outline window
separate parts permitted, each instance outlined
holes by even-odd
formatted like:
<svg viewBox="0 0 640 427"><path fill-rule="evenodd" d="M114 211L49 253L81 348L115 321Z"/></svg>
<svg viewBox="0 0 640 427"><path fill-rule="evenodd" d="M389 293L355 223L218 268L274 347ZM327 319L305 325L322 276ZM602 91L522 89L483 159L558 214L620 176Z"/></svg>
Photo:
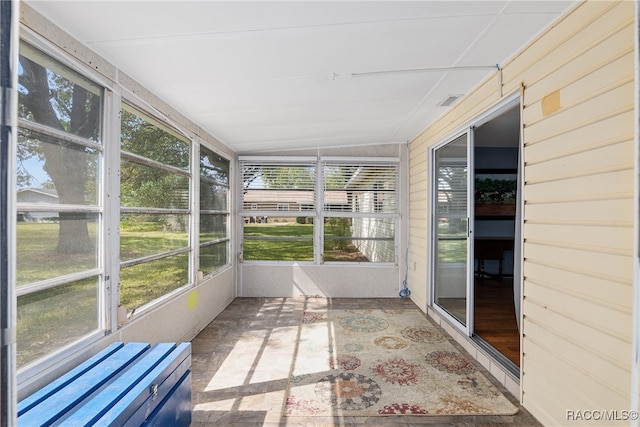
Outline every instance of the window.
<svg viewBox="0 0 640 427"><path fill-rule="evenodd" d="M120 304L127 307L129 312L153 301L189 283L190 246L189 242L190 216L190 143L187 139L158 121L126 105L121 112L121 146L120 185L121 197L120 220Z"/></svg>
<svg viewBox="0 0 640 427"><path fill-rule="evenodd" d="M242 179L242 215L244 220L243 239L243 259L248 261L263 260L290 261L314 261L313 222L315 201L316 159L305 159L294 162L284 162L258 159L258 161L246 160L241 161Z"/></svg>
<svg viewBox="0 0 640 427"><path fill-rule="evenodd" d="M229 161L206 147L200 146L200 241L199 270L206 274L213 272L229 263L229 247L230 243L229 232Z"/></svg>
<svg viewBox="0 0 640 427"><path fill-rule="evenodd" d="M324 189L324 205L323 209L324 223L324 261L359 262L395 262L395 225L398 214L397 201L397 185L398 175L396 163L357 163L355 159L347 161L327 161L323 163Z"/></svg>
<svg viewBox="0 0 640 427"><path fill-rule="evenodd" d="M16 183L11 201L16 200L12 225L15 229L15 278L17 301L17 355L18 381L25 381L55 367L57 361L91 345L119 327L117 320L119 312L116 302L139 314L157 302L169 300L194 283L198 271L211 275L230 263L230 161L204 146L199 148L200 162L196 161L196 146L177 129L131 105L125 105L109 89L116 84L84 67L73 68L74 60L67 57L57 59L22 40L19 47L18 120L17 145L12 149ZM195 218L193 208L199 205L200 209ZM120 132L111 132L114 126L120 126ZM199 168L199 181L193 182ZM27 36L38 46L45 46Z"/></svg>
<svg viewBox="0 0 640 427"><path fill-rule="evenodd" d="M244 261L263 261L374 262L390 263L395 262L395 232L398 215L397 193L398 167L395 159L361 161L357 159L331 160L306 159L298 162L257 158L248 158L241 161L243 181L243 214L244 224L243 255ZM316 188L323 190L320 204ZM318 178L322 181L317 187L315 183ZM322 248L317 254L313 248Z"/></svg>
<svg viewBox="0 0 640 427"><path fill-rule="evenodd" d="M83 77L73 70L25 43L21 43L19 61L19 128L17 152L17 210L16 214L17 258L17 366L21 367L48 354L80 340L104 327L99 321L98 312L103 271L99 255L102 242L102 206L99 198L103 157L102 128L103 88Z"/></svg>

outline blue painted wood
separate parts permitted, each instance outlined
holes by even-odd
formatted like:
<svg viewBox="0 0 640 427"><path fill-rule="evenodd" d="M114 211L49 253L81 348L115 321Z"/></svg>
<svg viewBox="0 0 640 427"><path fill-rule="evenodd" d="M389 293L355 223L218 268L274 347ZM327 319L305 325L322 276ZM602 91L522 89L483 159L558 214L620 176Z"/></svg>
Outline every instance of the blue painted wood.
<svg viewBox="0 0 640 427"><path fill-rule="evenodd" d="M116 343L21 402L22 411L18 418L18 426L117 426L130 425L139 426L151 420L146 419L154 414L155 419L165 421L154 421L153 425L188 426L191 421L191 390L190 383L191 343L164 343L151 346L146 343Z"/></svg>
<svg viewBox="0 0 640 427"><path fill-rule="evenodd" d="M106 358L100 363L73 380L66 386L18 417L18 426L49 426L115 375L150 347L147 343L130 343Z"/></svg>
<svg viewBox="0 0 640 427"><path fill-rule="evenodd" d="M138 384L165 359L176 348L175 344L167 343L162 343L154 346L142 355L133 363L110 381L94 393L72 412L60 420L60 423L65 426L90 426L95 425L97 420L103 416L107 411L127 395L128 392Z"/></svg>
<svg viewBox="0 0 640 427"><path fill-rule="evenodd" d="M119 425L140 426L146 418L162 401L184 374L189 371L191 363L191 343L180 343L170 355L142 380L108 412L96 422L96 426ZM155 385L157 389L153 394L152 389ZM188 405L192 405L190 399Z"/></svg>
<svg viewBox="0 0 640 427"><path fill-rule="evenodd" d="M191 411L191 371L187 371L162 402L149 416L142 425L144 427L164 427L168 426L177 427L186 427L190 425L192 420Z"/></svg>
<svg viewBox="0 0 640 427"><path fill-rule="evenodd" d="M18 418L18 426L121 426L126 425L139 426L145 423L152 425L189 426L191 417L191 343L178 344L168 343L150 345L146 343L116 343L19 403L22 412Z"/></svg>
<svg viewBox="0 0 640 427"><path fill-rule="evenodd" d="M67 373L63 375L49 384L18 403L17 410L19 416L32 408L36 405L49 397L76 379L111 355L116 351L122 348L125 344L121 343L114 343L92 357Z"/></svg>

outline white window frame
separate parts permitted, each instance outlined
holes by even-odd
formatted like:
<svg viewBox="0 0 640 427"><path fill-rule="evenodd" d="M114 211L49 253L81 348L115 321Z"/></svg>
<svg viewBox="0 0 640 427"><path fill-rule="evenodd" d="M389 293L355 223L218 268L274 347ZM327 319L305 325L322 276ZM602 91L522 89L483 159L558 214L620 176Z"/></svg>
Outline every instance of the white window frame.
<svg viewBox="0 0 640 427"><path fill-rule="evenodd" d="M98 330L84 336L70 344L37 359L18 369L16 377L18 385L22 388L37 380L38 375L50 370L56 365L68 359L73 354L104 337L111 329L110 319L115 317L115 310L109 306L109 288L111 288L111 276L105 248L109 246L110 233L108 227L109 218L106 213L109 209L109 201L107 183L108 165L110 161L108 143L110 136L109 122L111 121L110 113L113 107L112 95L116 92L112 83L94 70L48 42L28 28L21 27L20 41L28 44L102 88L102 96L101 137L102 144L100 158L99 187L98 202L100 218L98 252L98 267L94 272L100 275L100 281L98 287L98 308L96 314L99 320ZM12 229L16 230L16 215L12 216L11 220ZM15 203L13 213L17 212L21 208ZM15 173L13 162L10 166ZM15 246L12 251L15 257ZM16 191L15 187L10 190ZM15 158L9 161L14 162Z"/></svg>
<svg viewBox="0 0 640 427"><path fill-rule="evenodd" d="M399 256L398 251L398 244L400 237L401 184L400 169L400 159L396 157L336 157L332 156L300 157L244 156L240 156L238 160L240 165L238 192L241 196L244 194L242 171L244 162L259 164L264 163L276 165L298 164L302 162L314 162L316 170L315 205L308 211L301 208L288 211L281 211L279 203L276 211L259 211L243 209L244 203L242 196L238 200L240 249L242 262L246 264L324 264L324 219L335 218L384 218L392 220L394 229L393 244L394 252L392 261L384 262L358 261L354 262L346 261L328 261L332 265L355 265L380 266L396 264ZM374 206L372 212L333 211L325 209L324 202L324 166L326 162L347 165L392 165L396 167L395 176L395 206L391 212L379 212ZM246 216L271 216L289 211L289 216L299 216L299 212L304 212L306 216L314 218L314 261L264 260L244 260L242 254L242 245L244 241L243 224ZM253 205L246 203L248 207Z"/></svg>
<svg viewBox="0 0 640 427"><path fill-rule="evenodd" d="M194 195L196 186L194 176L199 176L199 160L194 166L195 152L199 151L197 144L191 137L182 132L176 127L169 124L164 119L149 111L127 98L121 102L119 110L128 109L131 114L137 115L141 118L189 144L190 149L189 168L185 170L150 160L149 163L158 168L170 171L180 175L187 176L189 180L189 188L188 192L189 198L187 209L157 208L128 208L119 206L119 220L123 210L133 213L150 213L157 212L163 214L175 213L188 215L188 228L187 247L177 249L154 254L137 259L119 262L119 273L124 268L183 254L188 254L188 261L187 282L163 295L146 303L139 307L135 308L130 317L139 316L153 309L194 286L196 282L196 271L194 259L194 232L198 233L195 227L195 211L195 199L200 199ZM120 304L120 286L118 286L118 307ZM122 150L118 148L120 162L122 158ZM121 136L118 140L118 147L120 144Z"/></svg>
<svg viewBox="0 0 640 427"><path fill-rule="evenodd" d="M195 167L198 167L198 180L194 179L194 199L198 199L193 210L198 213L193 215L195 221L194 232L193 246L197 263L196 269L198 270L196 281L199 282L205 277L213 276L231 265L231 250L232 244L231 237L232 217L230 209L232 197L232 170L233 162L229 158L218 151L197 140L198 144L194 149L194 158L197 159ZM200 174L200 151L202 146L228 161L229 170L227 178L229 183L216 182L218 185L222 185L227 188L226 207L224 211L206 210L203 212L210 214L227 215L226 237L204 242L200 240L200 216L203 211L200 204L200 181L202 178ZM203 272L200 268L200 249L205 246L215 245L226 241L226 263L212 271L208 272Z"/></svg>

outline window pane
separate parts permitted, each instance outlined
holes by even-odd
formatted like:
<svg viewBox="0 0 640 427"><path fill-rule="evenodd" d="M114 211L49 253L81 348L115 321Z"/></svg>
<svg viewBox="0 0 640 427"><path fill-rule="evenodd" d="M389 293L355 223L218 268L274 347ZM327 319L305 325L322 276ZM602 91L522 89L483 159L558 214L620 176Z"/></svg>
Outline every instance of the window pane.
<svg viewBox="0 0 640 427"><path fill-rule="evenodd" d="M351 165L325 164L324 169L325 186L324 199L324 210L329 211L340 211L376 213L380 212L389 213L397 213L397 165L370 164L360 165Z"/></svg>
<svg viewBox="0 0 640 427"><path fill-rule="evenodd" d="M216 270L223 266L227 265L228 261L228 248L229 242L226 241L200 247L200 270L207 274Z"/></svg>
<svg viewBox="0 0 640 427"><path fill-rule="evenodd" d="M273 164L269 165L244 163L242 167L243 179L243 202L242 207L243 211L251 210L280 212L299 211L313 211L315 207L315 164Z"/></svg>
<svg viewBox="0 0 640 427"><path fill-rule="evenodd" d="M204 243L204 242L216 240L228 237L227 224L228 215L224 214L200 214L200 242Z"/></svg>
<svg viewBox="0 0 640 427"><path fill-rule="evenodd" d="M98 267L97 224L98 214L45 212L34 212L18 211L16 236L17 240L17 266L16 270L18 286Z"/></svg>
<svg viewBox="0 0 640 427"><path fill-rule="evenodd" d="M189 170L190 144L167 130L126 110L122 110L121 135L121 150L127 152L132 153L163 164L173 166L185 170Z"/></svg>
<svg viewBox="0 0 640 427"><path fill-rule="evenodd" d="M97 142L100 142L101 95L102 89L79 74L25 43L21 43L18 70L19 75L18 90L20 94L19 98L18 117Z"/></svg>
<svg viewBox="0 0 640 427"><path fill-rule="evenodd" d="M188 264L189 254L185 253L121 269L120 274L120 304L127 307L129 312L162 296L170 292L183 286L188 283Z"/></svg>
<svg viewBox="0 0 640 427"><path fill-rule="evenodd" d="M209 210L228 211L228 187L205 180L201 178L200 185L200 210Z"/></svg>
<svg viewBox="0 0 640 427"><path fill-rule="evenodd" d="M17 161L16 165L18 189L18 202L65 204L96 205L98 192L98 166L99 154L97 150L64 141L36 132L20 129L18 133Z"/></svg>
<svg viewBox="0 0 640 427"><path fill-rule="evenodd" d="M324 227L324 261L353 262L395 262L395 256L394 219L388 218L328 218Z"/></svg>
<svg viewBox="0 0 640 427"><path fill-rule="evenodd" d="M243 260L269 260L312 261L314 257L313 248L313 224L293 222L294 218L289 218L290 222L281 222L277 219L267 223L255 223L255 217L244 217ZM306 216L301 219L306 222Z"/></svg>
<svg viewBox="0 0 640 427"><path fill-rule="evenodd" d="M90 278L30 294L18 297L17 302L17 365L20 367L55 350L63 347L98 329L98 278Z"/></svg>
<svg viewBox="0 0 640 427"><path fill-rule="evenodd" d="M229 168L230 162L226 159L207 148L203 146L200 146L200 175L221 184L229 184Z"/></svg>
<svg viewBox="0 0 640 427"><path fill-rule="evenodd" d="M177 249L188 247L188 237L189 215L149 214L122 214L120 222L120 257L121 261L131 260L145 256L166 252Z"/></svg>
<svg viewBox="0 0 640 427"><path fill-rule="evenodd" d="M122 159L121 164L121 206L134 207L189 209L189 178L163 169L137 163Z"/></svg>

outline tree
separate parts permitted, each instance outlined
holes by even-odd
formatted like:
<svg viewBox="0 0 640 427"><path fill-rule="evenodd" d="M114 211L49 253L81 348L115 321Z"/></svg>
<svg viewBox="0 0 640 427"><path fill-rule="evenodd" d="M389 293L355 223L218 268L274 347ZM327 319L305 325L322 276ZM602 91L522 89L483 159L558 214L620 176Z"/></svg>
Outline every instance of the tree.
<svg viewBox="0 0 640 427"><path fill-rule="evenodd" d="M263 167L261 173L262 178L267 188L272 189L313 189L315 184L314 168L296 165L284 165L276 167Z"/></svg>
<svg viewBox="0 0 640 427"><path fill-rule="evenodd" d="M75 82L64 76L75 76L74 72L61 65L59 67L64 73L54 71L21 54L19 58L20 71L19 78L19 117L43 125L49 128L95 141L99 141L101 102L100 95L87 89L79 77ZM94 149L59 138L52 133L21 129L18 156L19 161L30 156L35 156L44 160L43 170L48 174L57 192L60 204L82 205L87 204L86 195L87 183L91 174L95 174L95 167L91 159L97 157ZM96 247L89 237L86 215L73 212L60 212L57 251L66 254L84 253ZM18 182L29 182L29 177L19 170Z"/></svg>

